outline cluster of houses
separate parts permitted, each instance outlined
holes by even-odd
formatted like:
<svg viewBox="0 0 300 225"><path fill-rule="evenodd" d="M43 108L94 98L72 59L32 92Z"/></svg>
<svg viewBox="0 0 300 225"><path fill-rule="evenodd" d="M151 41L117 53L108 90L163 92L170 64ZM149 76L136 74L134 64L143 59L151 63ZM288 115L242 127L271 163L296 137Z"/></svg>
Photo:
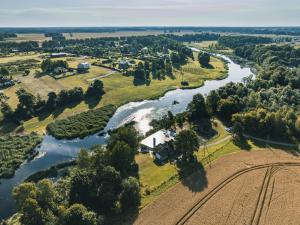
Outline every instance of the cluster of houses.
<svg viewBox="0 0 300 225"><path fill-rule="evenodd" d="M140 151L144 153L149 153L154 156L155 160L159 162L163 162L167 160L174 152L172 148L172 143L174 140L176 136L176 131L170 130L164 130L164 129L158 131L141 141L141 147Z"/></svg>

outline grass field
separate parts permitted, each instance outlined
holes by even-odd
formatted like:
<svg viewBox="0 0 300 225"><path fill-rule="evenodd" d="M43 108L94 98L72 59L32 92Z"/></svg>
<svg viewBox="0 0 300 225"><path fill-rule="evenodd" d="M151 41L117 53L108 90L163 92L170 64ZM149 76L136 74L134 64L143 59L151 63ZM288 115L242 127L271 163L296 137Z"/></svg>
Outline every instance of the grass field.
<svg viewBox="0 0 300 225"><path fill-rule="evenodd" d="M164 81L152 80L149 86L144 85L136 86L133 85L133 77L128 77L124 76L119 73L115 73L105 78L99 78L103 81L106 94L105 94L100 102L92 107L95 108L111 104L119 106L131 101L136 101L156 98L162 95L169 90L182 87L180 81L185 80L189 82L189 87L200 87L206 79L216 79L219 77L224 77L226 70L223 62L215 58L212 58L212 64L215 69L207 69L201 68L197 61L190 60L188 64L182 69L185 71L174 71L174 79L167 77ZM35 78L33 74L26 77L19 77L22 81L21 83L5 90L5 94L10 97L9 103L14 109L18 103L15 92L18 88L22 87L36 95L39 94L43 97L47 95L49 91L59 91L63 89L69 89L77 86L86 89L91 81L88 80L97 77L100 75L107 74L110 70L95 66L93 66L88 74L82 74L57 80L56 80L49 76L43 76L39 78ZM29 133L33 131L44 133L47 125L57 119L61 119L89 110L92 106L86 102L82 102L75 106L73 105L63 110L41 119L35 118L24 122L25 132ZM76 58L68 62L72 68L81 60ZM195 68L199 65L198 69Z"/></svg>

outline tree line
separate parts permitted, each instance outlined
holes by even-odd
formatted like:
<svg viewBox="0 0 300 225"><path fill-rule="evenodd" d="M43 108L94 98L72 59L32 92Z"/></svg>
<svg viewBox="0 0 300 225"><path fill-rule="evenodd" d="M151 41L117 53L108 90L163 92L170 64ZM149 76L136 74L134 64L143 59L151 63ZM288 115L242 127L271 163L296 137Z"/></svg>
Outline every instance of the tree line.
<svg viewBox="0 0 300 225"><path fill-rule="evenodd" d="M234 49L235 48L247 45L265 44L274 42L273 41L273 39L269 37L250 36L221 36L218 40L218 44L221 46L229 47Z"/></svg>

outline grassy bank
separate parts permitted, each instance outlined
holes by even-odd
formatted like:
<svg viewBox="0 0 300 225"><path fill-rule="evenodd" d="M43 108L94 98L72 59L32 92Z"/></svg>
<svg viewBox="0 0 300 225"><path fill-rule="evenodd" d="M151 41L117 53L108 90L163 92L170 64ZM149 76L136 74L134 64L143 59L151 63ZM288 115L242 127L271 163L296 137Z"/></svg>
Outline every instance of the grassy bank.
<svg viewBox="0 0 300 225"><path fill-rule="evenodd" d="M80 137L84 137L88 135L93 134L104 129L107 123L116 110L116 107L112 105L108 105L101 108L94 110L92 110L75 115L62 120L58 120L49 124L47 127L47 131L53 136L59 139L70 139Z"/></svg>
<svg viewBox="0 0 300 225"><path fill-rule="evenodd" d="M13 176L16 169L27 159L31 158L32 155L34 155L34 150L37 145L42 142L42 137L35 135L29 135L25 136L4 136L0 137L0 178L9 178Z"/></svg>

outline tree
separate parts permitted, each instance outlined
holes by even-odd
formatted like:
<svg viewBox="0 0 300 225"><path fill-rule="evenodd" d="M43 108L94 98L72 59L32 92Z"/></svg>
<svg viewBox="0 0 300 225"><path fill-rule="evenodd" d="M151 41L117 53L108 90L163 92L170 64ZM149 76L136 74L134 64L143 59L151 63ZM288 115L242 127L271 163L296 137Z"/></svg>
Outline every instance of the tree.
<svg viewBox="0 0 300 225"><path fill-rule="evenodd" d="M137 152L139 144L139 135L135 128L131 125L127 125L129 126L126 126L119 128L112 132L110 138L109 138L107 147L108 149L112 149L116 144L118 141L126 143L134 152Z"/></svg>
<svg viewBox="0 0 300 225"><path fill-rule="evenodd" d="M52 181L44 179L40 181L36 184L30 183L25 183L21 184L15 188L14 188L13 192L13 196L16 201L17 207L21 214L21 218L20 220L22 224L31 225L35 225L37 224L42 225L55 224L57 217L54 215L57 211L58 203L56 199L57 194L53 185Z"/></svg>
<svg viewBox="0 0 300 225"><path fill-rule="evenodd" d="M200 52L198 56L198 60L199 62L202 67L209 67L210 59L210 55L208 53L204 52Z"/></svg>
<svg viewBox="0 0 300 225"><path fill-rule="evenodd" d="M36 102L36 100L35 96L25 90L26 89L20 88L16 93L18 97L19 103L18 107L25 109L27 112L32 113L35 111L33 110Z"/></svg>
<svg viewBox="0 0 300 225"><path fill-rule="evenodd" d="M111 165L117 170L124 176L126 176L130 170L134 161L135 151L132 149L131 149L129 145L119 140L109 152L110 154Z"/></svg>
<svg viewBox="0 0 300 225"><path fill-rule="evenodd" d="M140 202L140 197L141 199L140 192L140 187L139 183L137 179L133 177L130 177L122 181L123 190L120 198L121 204L123 211L125 211L131 208L135 208L139 206Z"/></svg>
<svg viewBox="0 0 300 225"><path fill-rule="evenodd" d="M10 72L9 71L6 67L0 67L0 80L2 77L6 77L9 76Z"/></svg>
<svg viewBox="0 0 300 225"><path fill-rule="evenodd" d="M243 138L243 128L241 123L239 122L234 122L232 130L234 135L235 139L240 140L244 139Z"/></svg>
<svg viewBox="0 0 300 225"><path fill-rule="evenodd" d="M57 94L54 92L49 92L48 95L48 99L46 103L47 108L51 110L51 111L55 109L57 104Z"/></svg>
<svg viewBox="0 0 300 225"><path fill-rule="evenodd" d="M199 145L199 140L197 135L194 131L190 130L183 130L176 136L175 141L175 150L179 153L181 153L185 162L191 161L193 158L193 153L199 149L200 143Z"/></svg>
<svg viewBox="0 0 300 225"><path fill-rule="evenodd" d="M213 115L216 114L218 106L218 101L219 103L220 98L218 94L215 90L214 90L210 92L206 99L206 107L208 112Z"/></svg>
<svg viewBox="0 0 300 225"><path fill-rule="evenodd" d="M88 89L86 93L86 96L91 97L99 97L103 95L105 93L103 88L104 86L102 81L100 80L96 80L92 82Z"/></svg>
<svg viewBox="0 0 300 225"><path fill-rule="evenodd" d="M83 205L79 204L73 204L75 205L71 205L70 208L67 209L64 216L64 225L98 225L97 216L98 215L94 212L86 210L88 209Z"/></svg>
<svg viewBox="0 0 300 225"><path fill-rule="evenodd" d="M200 119L203 118L207 118L209 115L207 111L204 96L203 98L202 94L197 94L193 96L193 98L192 102L188 105L187 109L188 113L188 115L191 121L195 121Z"/></svg>

